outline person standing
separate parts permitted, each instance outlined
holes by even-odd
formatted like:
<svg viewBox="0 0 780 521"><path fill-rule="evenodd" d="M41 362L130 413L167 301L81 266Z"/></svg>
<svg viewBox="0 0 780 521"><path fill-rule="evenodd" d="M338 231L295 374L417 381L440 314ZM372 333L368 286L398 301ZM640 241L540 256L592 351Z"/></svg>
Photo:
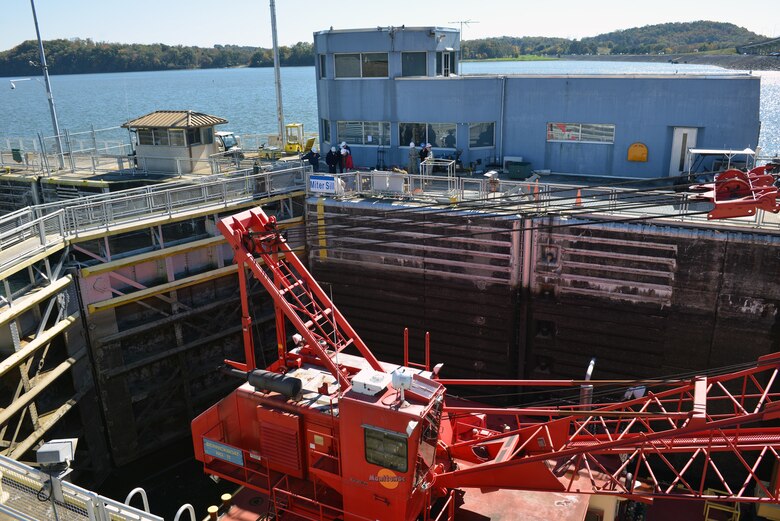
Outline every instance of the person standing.
<svg viewBox="0 0 780 521"><path fill-rule="evenodd" d="M341 156L336 147L332 146L330 150L326 156L326 164L328 165L329 173L335 174L337 171L337 167L341 167L342 163L341 160Z"/></svg>
<svg viewBox="0 0 780 521"><path fill-rule="evenodd" d="M341 147L341 152L344 170L349 171L353 169L354 165L350 147L348 146L346 142L342 141L340 145Z"/></svg>
<svg viewBox="0 0 780 521"><path fill-rule="evenodd" d="M320 156L318 147L314 146L311 150L301 157L302 160L308 160L309 163L313 168L314 173L319 172L319 166Z"/></svg>
<svg viewBox="0 0 780 521"><path fill-rule="evenodd" d="M408 160L408 173L411 175L418 175L419 171L418 165L419 157L418 153L415 147L415 143L411 141L409 145Z"/></svg>

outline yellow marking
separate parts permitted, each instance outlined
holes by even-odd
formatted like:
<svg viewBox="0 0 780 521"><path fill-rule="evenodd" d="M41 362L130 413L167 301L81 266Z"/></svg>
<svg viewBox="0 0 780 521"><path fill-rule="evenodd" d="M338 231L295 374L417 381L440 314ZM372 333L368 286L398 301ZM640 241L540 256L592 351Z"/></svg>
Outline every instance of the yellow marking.
<svg viewBox="0 0 780 521"><path fill-rule="evenodd" d="M318 198L317 207L318 238L319 249L319 257L322 259L327 258L327 252L326 247L327 247L325 226L324 209L324 198Z"/></svg>

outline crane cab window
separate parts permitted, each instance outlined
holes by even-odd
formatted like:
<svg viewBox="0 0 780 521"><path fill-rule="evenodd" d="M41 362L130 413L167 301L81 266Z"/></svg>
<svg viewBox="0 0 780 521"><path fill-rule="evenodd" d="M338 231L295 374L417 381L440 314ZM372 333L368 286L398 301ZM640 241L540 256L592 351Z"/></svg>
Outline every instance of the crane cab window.
<svg viewBox="0 0 780 521"><path fill-rule="evenodd" d="M401 434L395 433L372 427L364 427L365 454L366 462L400 472L405 473L408 469L408 445L407 438Z"/></svg>

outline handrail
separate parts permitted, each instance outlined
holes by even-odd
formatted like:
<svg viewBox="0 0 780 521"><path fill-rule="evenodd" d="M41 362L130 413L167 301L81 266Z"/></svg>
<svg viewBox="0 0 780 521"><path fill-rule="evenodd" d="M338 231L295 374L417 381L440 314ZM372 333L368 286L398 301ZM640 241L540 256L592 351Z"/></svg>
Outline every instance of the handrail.
<svg viewBox="0 0 780 521"><path fill-rule="evenodd" d="M173 521L179 521L182 514L186 511L188 511L190 515L190 521L196 521L196 515L193 506L188 503L181 506L176 513Z"/></svg>
<svg viewBox="0 0 780 521"><path fill-rule="evenodd" d="M36 496L50 479L49 475L10 458L0 455L0 473L3 477L3 485L7 490L12 489L14 493L5 498L0 508L0 512L9 515L15 519L48 519L57 518L57 514L51 510L57 508L61 519L84 521L106 520L123 521L163 521L163 518L119 502L65 481L61 482L64 503L40 502Z"/></svg>
<svg viewBox="0 0 780 521"><path fill-rule="evenodd" d="M13 259L0 257L0 269L35 254L59 241L63 243L91 231L108 228L118 224L137 221L145 216L158 215L170 216L204 206L226 207L230 204L303 189L304 168L295 167L255 174L249 169L239 171L237 175L213 178L201 183L180 183L162 188L146 187L29 207L19 210L0 219L0 251L8 251L9 247L25 243L28 247L13 251ZM14 227L8 226L16 220Z"/></svg>
<svg viewBox="0 0 780 521"><path fill-rule="evenodd" d="M126 498L124 502L126 505L130 506L130 502L136 494L141 494L142 502L144 507L144 511L148 513L150 512L149 504L147 495L145 491L142 487L137 487L131 491Z"/></svg>

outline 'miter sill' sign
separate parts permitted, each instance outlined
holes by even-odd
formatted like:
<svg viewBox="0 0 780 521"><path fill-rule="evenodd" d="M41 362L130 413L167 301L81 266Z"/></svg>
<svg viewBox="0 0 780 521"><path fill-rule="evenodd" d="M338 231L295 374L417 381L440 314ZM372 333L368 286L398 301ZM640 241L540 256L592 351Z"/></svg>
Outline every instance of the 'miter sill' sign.
<svg viewBox="0 0 780 521"><path fill-rule="evenodd" d="M318 175L313 175L309 177L309 190L312 192L336 194L336 180L334 176Z"/></svg>

